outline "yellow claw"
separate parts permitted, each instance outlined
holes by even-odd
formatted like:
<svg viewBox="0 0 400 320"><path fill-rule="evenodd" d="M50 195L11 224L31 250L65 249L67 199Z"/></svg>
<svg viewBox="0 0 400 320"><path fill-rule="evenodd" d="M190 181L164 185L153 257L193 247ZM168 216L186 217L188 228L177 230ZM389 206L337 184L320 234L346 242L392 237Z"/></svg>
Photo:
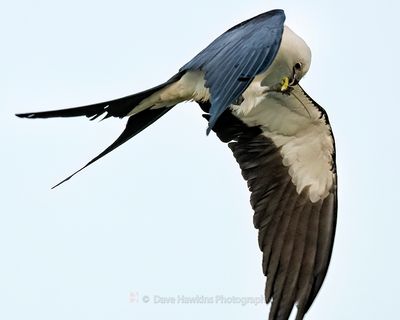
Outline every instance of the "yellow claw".
<svg viewBox="0 0 400 320"><path fill-rule="evenodd" d="M284 77L281 82L280 85L281 83L281 92L284 92L288 90L289 86L289 79L288 77Z"/></svg>

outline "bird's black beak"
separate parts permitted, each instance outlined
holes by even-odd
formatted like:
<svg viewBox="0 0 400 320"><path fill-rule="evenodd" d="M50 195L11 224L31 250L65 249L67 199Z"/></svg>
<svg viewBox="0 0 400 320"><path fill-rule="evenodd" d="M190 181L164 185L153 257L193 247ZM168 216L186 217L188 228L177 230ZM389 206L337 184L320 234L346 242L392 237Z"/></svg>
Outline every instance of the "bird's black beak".
<svg viewBox="0 0 400 320"><path fill-rule="evenodd" d="M294 86L298 84L299 82L299 81L296 76L296 73L293 73L293 75L291 79L290 78L289 86Z"/></svg>
<svg viewBox="0 0 400 320"><path fill-rule="evenodd" d="M292 76L289 83L289 86L294 86L298 84L301 77L300 72L302 67L301 63L296 63L292 70Z"/></svg>

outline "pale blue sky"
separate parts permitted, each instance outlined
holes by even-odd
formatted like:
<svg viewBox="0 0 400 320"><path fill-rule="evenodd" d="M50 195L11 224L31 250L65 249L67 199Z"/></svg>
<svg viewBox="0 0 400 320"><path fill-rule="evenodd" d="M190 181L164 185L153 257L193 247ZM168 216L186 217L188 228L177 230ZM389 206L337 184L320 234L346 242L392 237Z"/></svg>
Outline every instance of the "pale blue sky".
<svg viewBox="0 0 400 320"><path fill-rule="evenodd" d="M205 136L206 125L196 104L183 104L134 139L55 190L49 188L86 162L114 140L124 126L124 121L112 119L99 123L82 118L27 121L15 118L14 113L88 104L129 94L162 82L223 31L237 23L261 12L280 7L286 11L288 25L306 40L313 52L313 64L302 86L328 111L336 137L339 181L339 214L336 241L330 269L324 285L307 319L396 319L398 306L400 223L398 203L399 191L399 131L398 81L400 59L398 1L259 1L253 0L189 1L24 1L0 1L1 71L0 75L2 167L0 230L0 319L31 319L51 320L88 319L266 319L267 306L242 306L238 304L170 304L142 303L143 296L233 296L250 297L262 295L265 283L246 185L229 149L213 135ZM139 304L128 300L138 292Z"/></svg>

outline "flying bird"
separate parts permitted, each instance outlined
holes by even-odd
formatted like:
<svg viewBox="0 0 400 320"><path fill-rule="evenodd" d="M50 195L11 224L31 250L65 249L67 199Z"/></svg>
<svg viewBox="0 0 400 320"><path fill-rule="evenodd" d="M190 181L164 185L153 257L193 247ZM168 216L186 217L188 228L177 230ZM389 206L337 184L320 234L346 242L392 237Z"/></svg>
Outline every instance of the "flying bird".
<svg viewBox="0 0 400 320"><path fill-rule="evenodd" d="M302 320L318 293L326 275L333 247L337 213L337 180L334 139L327 114L324 109L304 91L299 82L310 68L311 52L305 41L284 24L285 15L283 10L277 9L259 15L237 25L225 32L184 66L167 81L151 89L121 98L91 105L65 109L17 114L21 118L44 118L85 116L93 120L101 116L105 118L111 117L128 118L126 127L117 140L83 167L61 182L57 186L136 135L168 112L176 105L185 101L196 101L205 113L203 117L208 121L207 135L213 130L221 141L228 144L241 169L251 194L251 205L254 210L254 225L259 231L258 243L263 254L262 269L267 278L265 292L266 303L272 302L268 320L288 320L295 303L298 309L296 320Z"/></svg>

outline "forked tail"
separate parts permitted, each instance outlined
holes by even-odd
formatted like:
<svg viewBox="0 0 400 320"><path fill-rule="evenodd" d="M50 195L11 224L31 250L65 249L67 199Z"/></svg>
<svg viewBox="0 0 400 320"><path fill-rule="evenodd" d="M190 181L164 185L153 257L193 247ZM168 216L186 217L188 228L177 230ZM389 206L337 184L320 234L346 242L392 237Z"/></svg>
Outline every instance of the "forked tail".
<svg viewBox="0 0 400 320"><path fill-rule="evenodd" d="M85 116L93 120L106 113L103 119L110 117L117 117L122 118L131 114L138 105L145 99L156 93L167 86L177 81L183 76L180 72L168 81L158 86L142 92L121 98L105 102L79 107L48 111L27 113L15 114L19 117L32 119L37 118L68 117ZM107 148L97 156L91 160L84 166L51 188L52 189L67 181L79 172L121 145L153 123L173 108L175 104L158 107L153 109L150 107L130 116L127 122L126 127L119 137Z"/></svg>

